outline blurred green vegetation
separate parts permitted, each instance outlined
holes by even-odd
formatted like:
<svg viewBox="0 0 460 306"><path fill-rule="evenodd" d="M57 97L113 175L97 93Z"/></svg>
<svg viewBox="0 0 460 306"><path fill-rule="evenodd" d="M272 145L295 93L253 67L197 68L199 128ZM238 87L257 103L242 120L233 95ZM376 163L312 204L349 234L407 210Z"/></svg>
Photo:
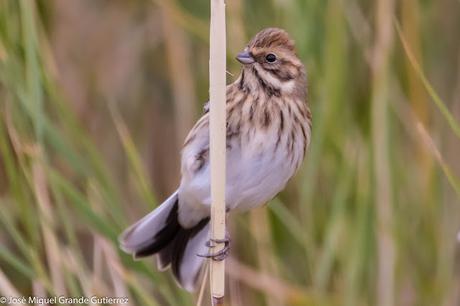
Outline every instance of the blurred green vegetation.
<svg viewBox="0 0 460 306"><path fill-rule="evenodd" d="M237 77L239 66L232 58L263 26L284 27L296 41L299 55L306 65L309 77L309 101L314 117L312 148L302 169L285 191L264 208L241 216L232 216L230 225L233 237L232 257L228 262L228 305L380 305L456 305L460 304L457 231L460 227L460 2L453 0L379 0L371 2L362 0L293 0L253 1L227 0L229 82ZM128 296L132 305L195 305L197 298L178 289L167 273L158 273L152 260L134 261L118 249L117 236L123 228L153 208L177 186L179 179L179 152L184 136L198 117L208 89L208 1L1 0L0 11L0 295Z"/></svg>

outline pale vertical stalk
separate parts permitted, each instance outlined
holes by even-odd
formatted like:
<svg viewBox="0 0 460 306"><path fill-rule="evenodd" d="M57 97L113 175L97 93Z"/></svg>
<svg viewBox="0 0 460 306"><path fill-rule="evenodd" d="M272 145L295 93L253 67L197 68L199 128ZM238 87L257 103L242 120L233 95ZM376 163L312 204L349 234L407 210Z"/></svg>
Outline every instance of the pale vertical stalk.
<svg viewBox="0 0 460 306"><path fill-rule="evenodd" d="M225 17L225 4L224 0L211 0L210 37L210 150L211 178L211 197L212 201L211 210L211 235L213 239L225 239L225 201L226 129L226 40ZM211 296L213 305L223 305L225 290L225 262L211 260L210 269L210 280ZM219 244L211 251L218 252L223 248L223 244Z"/></svg>
<svg viewBox="0 0 460 306"><path fill-rule="evenodd" d="M389 94L389 63L393 42L393 28L392 21L394 10L394 0L379 0L377 4L376 21L376 40L373 52L373 57L372 66L373 70L372 113L372 134L374 157L374 166L376 187L375 192L375 201L377 208L378 265L377 294L377 306L390 306L394 305L395 270L395 246L392 223L393 213L392 204L393 206L389 153L388 128L388 118L387 118Z"/></svg>

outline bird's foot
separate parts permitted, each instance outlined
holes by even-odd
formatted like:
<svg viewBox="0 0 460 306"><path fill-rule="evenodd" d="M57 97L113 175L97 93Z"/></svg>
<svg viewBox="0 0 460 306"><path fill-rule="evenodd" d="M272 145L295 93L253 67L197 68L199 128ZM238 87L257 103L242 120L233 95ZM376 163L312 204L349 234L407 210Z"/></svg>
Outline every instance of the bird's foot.
<svg viewBox="0 0 460 306"><path fill-rule="evenodd" d="M211 252L207 254L197 254L197 256L206 258L210 258L215 261L222 261L228 256L230 248L230 239L227 234L225 239L210 239L206 242L206 246L211 249L216 247L217 245L224 244L224 246L220 251L213 253Z"/></svg>

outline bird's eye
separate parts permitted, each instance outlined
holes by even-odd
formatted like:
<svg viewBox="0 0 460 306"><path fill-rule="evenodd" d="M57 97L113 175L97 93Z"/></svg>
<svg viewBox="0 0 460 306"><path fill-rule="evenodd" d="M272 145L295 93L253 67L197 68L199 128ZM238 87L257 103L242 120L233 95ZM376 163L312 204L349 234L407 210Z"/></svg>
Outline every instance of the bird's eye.
<svg viewBox="0 0 460 306"><path fill-rule="evenodd" d="M271 53L267 54L265 58L266 58L266 61L271 63L275 62L277 58L275 54Z"/></svg>

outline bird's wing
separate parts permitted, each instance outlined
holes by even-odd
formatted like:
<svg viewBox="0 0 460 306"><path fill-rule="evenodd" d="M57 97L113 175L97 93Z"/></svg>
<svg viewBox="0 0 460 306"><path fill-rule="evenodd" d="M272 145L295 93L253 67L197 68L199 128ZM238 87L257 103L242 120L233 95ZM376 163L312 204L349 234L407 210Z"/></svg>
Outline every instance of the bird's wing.
<svg viewBox="0 0 460 306"><path fill-rule="evenodd" d="M210 202L209 153L209 113L205 113L192 129L186 138L182 152L181 163L181 183L179 189L179 221L182 226L189 228L196 224L202 219L208 216L210 212L206 208L206 202Z"/></svg>

